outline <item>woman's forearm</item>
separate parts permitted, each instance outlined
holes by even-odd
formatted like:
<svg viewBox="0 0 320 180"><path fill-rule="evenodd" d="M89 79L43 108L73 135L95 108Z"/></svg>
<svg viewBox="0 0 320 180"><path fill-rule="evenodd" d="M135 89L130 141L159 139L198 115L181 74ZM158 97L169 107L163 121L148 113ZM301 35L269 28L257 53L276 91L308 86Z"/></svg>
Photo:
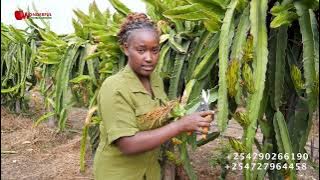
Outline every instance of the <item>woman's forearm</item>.
<svg viewBox="0 0 320 180"><path fill-rule="evenodd" d="M151 150L159 146L171 138L176 136L183 132L196 131L204 133L208 133L203 131L202 127L209 127L212 120L205 118L209 115L213 115L215 113L212 111L203 111L201 112L197 112L183 117L179 120L171 123L160 128L152 130L139 132L133 136L119 138L116 142L116 144L120 150L125 154L135 154Z"/></svg>
<svg viewBox="0 0 320 180"><path fill-rule="evenodd" d="M140 153L151 150L158 147L165 142L171 138L176 136L182 132L181 127L178 121L176 121L171 123L160 128L154 129L155 130L143 131L139 132L133 136L127 137L123 137L117 140L116 144L120 150L122 152L127 155Z"/></svg>

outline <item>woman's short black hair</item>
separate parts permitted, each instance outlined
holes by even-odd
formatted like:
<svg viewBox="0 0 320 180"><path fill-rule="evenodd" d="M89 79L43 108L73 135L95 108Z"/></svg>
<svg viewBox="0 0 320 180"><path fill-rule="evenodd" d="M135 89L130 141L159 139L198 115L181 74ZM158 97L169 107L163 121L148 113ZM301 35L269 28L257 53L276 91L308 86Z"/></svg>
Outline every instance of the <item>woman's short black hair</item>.
<svg viewBox="0 0 320 180"><path fill-rule="evenodd" d="M132 13L128 15L122 24L120 28L120 30L117 36L118 36L120 45L124 45L125 42L127 42L129 36L134 30L141 29L148 29L156 31L158 34L158 31L154 22L149 19L146 14L142 13Z"/></svg>

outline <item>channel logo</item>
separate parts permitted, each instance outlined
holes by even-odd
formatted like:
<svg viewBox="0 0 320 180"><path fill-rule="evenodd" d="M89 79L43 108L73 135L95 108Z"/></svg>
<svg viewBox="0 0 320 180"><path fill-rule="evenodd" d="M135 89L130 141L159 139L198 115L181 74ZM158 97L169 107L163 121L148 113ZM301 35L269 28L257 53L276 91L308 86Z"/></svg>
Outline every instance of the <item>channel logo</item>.
<svg viewBox="0 0 320 180"><path fill-rule="evenodd" d="M22 10L16 10L14 13L14 15L17 21L18 20L22 20L30 18L35 19L51 19L52 17L51 13L49 12L25 12Z"/></svg>

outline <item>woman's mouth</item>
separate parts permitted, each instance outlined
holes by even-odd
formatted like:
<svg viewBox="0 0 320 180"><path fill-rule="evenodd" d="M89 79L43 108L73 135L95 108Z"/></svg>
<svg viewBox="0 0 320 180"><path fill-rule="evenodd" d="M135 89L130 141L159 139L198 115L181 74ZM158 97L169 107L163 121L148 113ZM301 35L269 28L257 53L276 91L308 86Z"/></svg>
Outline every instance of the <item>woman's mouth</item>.
<svg viewBox="0 0 320 180"><path fill-rule="evenodd" d="M142 69L146 71L152 71L154 67L151 65L144 65L146 66L142 66Z"/></svg>

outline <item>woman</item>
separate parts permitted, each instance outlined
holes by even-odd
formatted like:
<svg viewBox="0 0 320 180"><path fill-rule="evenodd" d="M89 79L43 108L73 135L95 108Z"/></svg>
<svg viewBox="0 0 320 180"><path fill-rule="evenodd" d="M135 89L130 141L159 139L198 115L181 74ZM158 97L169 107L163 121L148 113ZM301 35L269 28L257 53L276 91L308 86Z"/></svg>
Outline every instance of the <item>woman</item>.
<svg viewBox="0 0 320 180"><path fill-rule="evenodd" d="M150 21L145 14L139 13L135 13L128 16L122 25L118 35L120 44L128 58L128 63L124 69L118 73L106 79L101 88L98 99L99 108L99 112L102 118L100 126L100 143L95 156L94 163L94 175L97 180L161 180L160 166L158 162L159 150L161 145L171 138L176 136L183 132L196 131L202 132L202 127L209 127L210 123L204 117L214 113L210 111L199 112L183 117L179 120L155 129L143 130L140 128L137 117L148 112L164 103L167 99L161 78L154 72L159 56L159 34L153 22Z"/></svg>

